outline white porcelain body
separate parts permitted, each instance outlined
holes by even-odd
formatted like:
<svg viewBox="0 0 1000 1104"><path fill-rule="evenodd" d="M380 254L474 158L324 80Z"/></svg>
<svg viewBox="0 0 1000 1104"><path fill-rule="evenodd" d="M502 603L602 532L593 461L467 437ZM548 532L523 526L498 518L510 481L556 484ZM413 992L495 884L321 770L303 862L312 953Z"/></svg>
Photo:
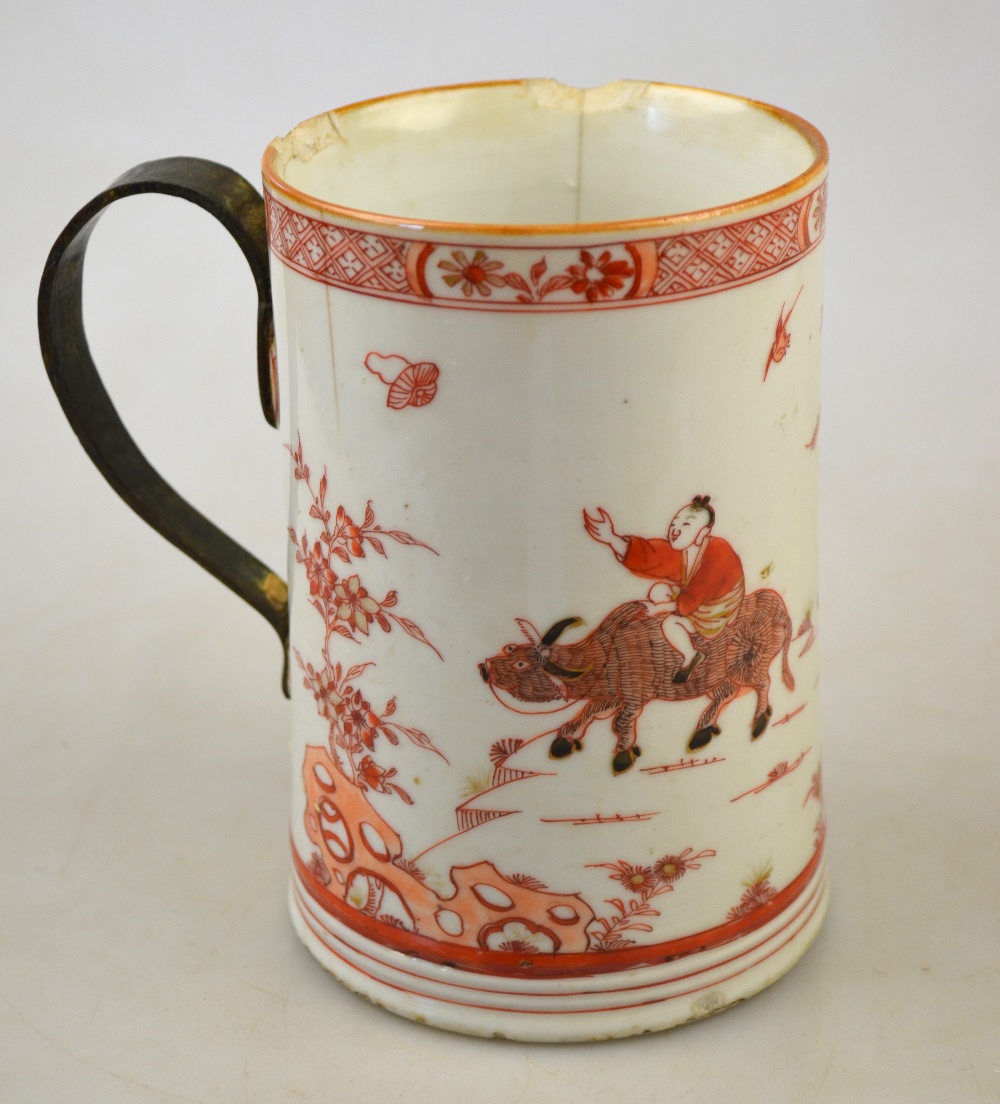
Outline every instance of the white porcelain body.
<svg viewBox="0 0 1000 1104"><path fill-rule="evenodd" d="M313 121L282 142L267 181L278 357L286 362L292 462L289 572L293 650L293 920L307 947L346 985L395 1011L453 1030L533 1040L577 1040L658 1029L715 1012L773 982L805 952L825 911L817 666L816 461L824 169L792 124L738 102L720 131L705 94L625 84L585 96L542 82L376 103L377 127L350 133L371 107ZM733 611L707 583L707 550L675 576L666 531L678 509L707 494L715 516L704 545L734 552L743 583ZM668 678L682 657L662 635L663 610L640 607L660 579L671 593L694 593L701 572L701 603L686 622L697 631L709 608L725 623L718 636L688 635L705 654L685 685ZM668 162L709 135L673 202L710 211L658 226L645 207L671 188ZM463 161L434 148L434 126L459 132L477 114L503 156L491 167L485 147ZM365 180L393 221L330 208L300 194L344 177L343 206L362 206ZM643 537L660 559L643 573L621 543L600 543L584 523L604 510L620 542ZM613 148L652 150L679 103L688 109L675 149L608 164ZM522 656L554 694L504 688L504 658ZM528 152L511 150L504 128L511 96L523 118L540 119ZM475 186L524 154L539 179L516 186L516 169L484 199ZM593 705L562 756L551 754L561 727ZM726 164L721 149L756 144L775 154ZM645 657L614 642L646 618ZM415 165L413 211L399 209L409 165ZM645 175L619 203L630 162ZM551 625L571 618L554 642L539 642ZM435 225L446 213L478 226Z"/></svg>

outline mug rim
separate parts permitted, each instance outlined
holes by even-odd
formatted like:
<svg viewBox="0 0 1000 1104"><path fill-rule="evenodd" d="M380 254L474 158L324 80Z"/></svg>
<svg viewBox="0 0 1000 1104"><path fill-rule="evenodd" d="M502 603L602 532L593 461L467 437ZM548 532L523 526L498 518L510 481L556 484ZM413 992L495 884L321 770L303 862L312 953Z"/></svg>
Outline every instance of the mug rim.
<svg viewBox="0 0 1000 1104"><path fill-rule="evenodd" d="M829 152L828 143L819 129L797 114L771 104L733 93L667 82L643 81L637 82L653 88L717 96L772 115L808 142L814 152L813 160L803 172L773 188L726 204L651 217L570 223L506 223L416 218L412 216L394 215L353 207L322 199L291 184L281 175L279 145L285 138L277 137L269 143L262 157L262 175L268 189L322 215L406 231L430 231L442 234L471 234L510 237L556 236L661 230L749 214L820 182L828 168ZM425 87L365 99L319 114L296 125L289 134L305 124L331 114L335 116L383 103L436 93L513 87L527 83L527 78L460 83Z"/></svg>

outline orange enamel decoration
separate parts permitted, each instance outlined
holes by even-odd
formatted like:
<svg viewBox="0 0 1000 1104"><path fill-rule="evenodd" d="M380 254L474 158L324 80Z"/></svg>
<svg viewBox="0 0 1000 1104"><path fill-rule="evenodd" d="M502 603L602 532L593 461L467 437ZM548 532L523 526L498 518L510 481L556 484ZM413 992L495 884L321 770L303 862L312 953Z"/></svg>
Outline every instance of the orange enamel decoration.
<svg viewBox="0 0 1000 1104"><path fill-rule="evenodd" d="M802 958L821 927L827 903L818 692L817 479L822 252L827 223L826 144L814 127L788 112L734 95L636 80L579 90L544 79L432 89L381 98L313 117L267 147L262 199L247 182L214 163L175 158L128 173L75 217L50 257L40 299L43 352L61 401L95 462L136 510L267 617L282 641L292 716L291 921L324 968L381 1007L449 1030L541 1042L593 1040L666 1028L718 1012L769 985ZM80 260L93 220L107 204L136 191L165 191L207 207L231 231L250 263L257 288L258 376L265 418L276 424L278 380L289 465L287 585L174 494L148 465L107 402L83 338Z"/></svg>
<svg viewBox="0 0 1000 1104"><path fill-rule="evenodd" d="M403 357L396 355L384 355L371 351L364 360L366 368L388 386L386 405L392 409L399 410L409 406L420 407L425 406L432 401L437 392L437 382L440 372L438 366L430 362L411 363Z"/></svg>

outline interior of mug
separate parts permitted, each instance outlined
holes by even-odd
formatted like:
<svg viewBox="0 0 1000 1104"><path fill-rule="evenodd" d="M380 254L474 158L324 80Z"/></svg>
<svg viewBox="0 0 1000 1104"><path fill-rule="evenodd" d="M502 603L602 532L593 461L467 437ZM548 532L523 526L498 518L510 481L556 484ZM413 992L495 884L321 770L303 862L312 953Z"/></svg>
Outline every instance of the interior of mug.
<svg viewBox="0 0 1000 1104"><path fill-rule="evenodd" d="M667 85L623 81L583 91L546 79L419 91L369 101L310 119L270 145L263 166L272 184L304 194L323 205L366 212L402 221L533 226L656 221L687 213L733 205L781 188L822 168L826 150L820 134L798 118L774 108L726 94Z"/></svg>

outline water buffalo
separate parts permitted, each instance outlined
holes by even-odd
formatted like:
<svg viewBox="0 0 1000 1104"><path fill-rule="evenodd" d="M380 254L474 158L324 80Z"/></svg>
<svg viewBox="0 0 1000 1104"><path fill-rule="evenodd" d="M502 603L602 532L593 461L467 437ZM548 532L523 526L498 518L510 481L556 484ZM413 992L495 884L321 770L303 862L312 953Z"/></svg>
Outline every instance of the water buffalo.
<svg viewBox="0 0 1000 1104"><path fill-rule="evenodd" d="M750 738L757 739L765 730L772 711L769 702L770 666L780 651L782 680L790 691L795 684L787 659L793 628L783 599L775 590L763 589L746 594L737 615L711 641L696 635L693 643L705 655L686 682L674 681L682 659L664 639L659 617L651 614L645 601L628 602L613 609L593 631L577 642L557 644L563 631L582 622L577 617L559 620L542 636L528 621L517 620L528 642L510 644L478 666L482 678L495 691L504 691L520 703L583 703L582 710L558 729L550 747L550 757L561 758L581 749L586 730L594 719L611 717L616 744L611 766L616 775L630 769L641 750L637 744L636 723L644 707L652 700L688 700L706 696L710 699L688 743L689 752L705 746L721 732L716 722L722 709L744 688L755 690L757 698Z"/></svg>

